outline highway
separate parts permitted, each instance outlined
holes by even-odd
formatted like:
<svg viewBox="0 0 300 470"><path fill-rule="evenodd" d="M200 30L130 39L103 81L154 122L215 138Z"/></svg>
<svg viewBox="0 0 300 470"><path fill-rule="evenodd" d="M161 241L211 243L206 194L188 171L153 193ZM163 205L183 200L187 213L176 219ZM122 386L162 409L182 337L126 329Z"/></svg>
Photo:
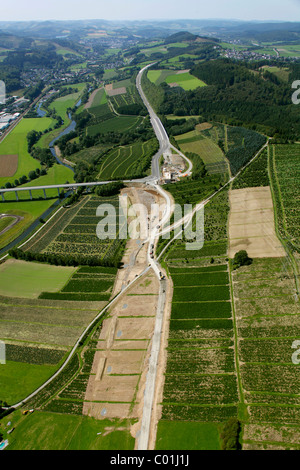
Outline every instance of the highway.
<svg viewBox="0 0 300 470"><path fill-rule="evenodd" d="M143 73L149 68L156 63L153 63L146 66L141 70L137 76L136 83L137 88L142 99L147 109L150 116L150 120L156 136L160 144L160 148L156 155L153 157L152 164L152 179L157 180L160 178L160 171L159 164L161 156L165 154L165 155L170 156L172 155L172 150L174 150L182 156L187 162L189 166L188 170L183 176L191 174L192 168L193 166L191 161L183 154L176 149L170 142L169 137L161 121L157 115L154 111L145 94L142 88L141 84Z"/></svg>
<svg viewBox="0 0 300 470"><path fill-rule="evenodd" d="M158 302L154 332L152 339L151 351L148 368L144 397L143 412L140 433L138 441L138 450L147 450L149 445L150 429L152 417L158 362L160 350L164 315L166 299L166 293L168 289L168 280L161 277L162 269L158 261L151 256L152 247L154 246L157 239L163 234L184 223L190 223L194 214L199 210L221 191L222 188L204 201L197 205L191 213L187 216L166 229L162 229L170 219L173 210L171 198L168 193L157 184L160 177L160 171L159 164L162 154L166 154L170 155L174 149L188 162L188 169L183 176L191 174L192 168L192 163L180 152L171 145L167 133L158 117L155 113L147 99L142 89L141 84L142 75L153 63L142 69L137 77L136 85L143 101L149 112L153 128L160 145L160 151L153 157L152 164L152 173L151 177L139 180L127 181L125 182L139 182L146 183L154 190L160 194L165 200L165 208L163 216L158 221L154 228L152 228L147 241L149 243L147 255L148 261L148 267L136 278L125 287L97 316L87 327L78 340L64 363L56 373L46 382L34 392L20 402L10 408L18 408L28 401L43 389L61 373L70 361L80 344L85 335L89 330L101 317L114 302L146 273L152 268L160 282ZM25 188L5 189L0 192L20 191L20 190L75 187L107 184L108 182L92 182L86 183ZM267 142L246 166L250 165L251 163L268 143ZM227 186L239 175L241 171L227 182ZM170 241L158 258L159 259L167 248L174 240Z"/></svg>

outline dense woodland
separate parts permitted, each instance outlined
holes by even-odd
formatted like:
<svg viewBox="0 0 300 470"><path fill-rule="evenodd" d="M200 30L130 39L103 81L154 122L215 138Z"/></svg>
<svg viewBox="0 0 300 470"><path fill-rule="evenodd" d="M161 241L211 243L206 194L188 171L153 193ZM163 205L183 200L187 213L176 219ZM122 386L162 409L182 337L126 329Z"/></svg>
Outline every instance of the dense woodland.
<svg viewBox="0 0 300 470"><path fill-rule="evenodd" d="M259 72L253 67L225 59L217 60L200 63L191 70L192 74L205 82L208 86L191 91L187 91L177 88L173 89L164 85L159 86L160 91L157 95L154 105L161 115L174 114L178 116L200 115L207 120L226 122L233 125L244 126L257 130L267 135L290 140L300 139L300 118L298 110L291 102L291 90L290 85L281 81L273 74L266 72ZM300 66L292 65L291 70L291 76L296 77ZM150 93L154 95L154 90L152 85L147 84Z"/></svg>

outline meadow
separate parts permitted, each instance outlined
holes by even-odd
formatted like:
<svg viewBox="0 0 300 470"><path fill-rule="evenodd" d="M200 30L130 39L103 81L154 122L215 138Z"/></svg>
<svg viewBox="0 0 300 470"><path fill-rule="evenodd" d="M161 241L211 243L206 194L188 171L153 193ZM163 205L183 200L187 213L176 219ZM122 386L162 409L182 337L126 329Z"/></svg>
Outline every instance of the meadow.
<svg viewBox="0 0 300 470"><path fill-rule="evenodd" d="M41 132L49 128L53 124L53 120L50 118L29 118L27 119L22 119L21 121L0 144L0 155L18 155L18 168L15 174L10 177L0 177L0 186L5 186L6 182L14 183L15 179L18 179L24 175L28 176L29 172L41 167L39 162L30 156L28 152L28 148L26 136L33 129Z"/></svg>
<svg viewBox="0 0 300 470"><path fill-rule="evenodd" d="M209 423L166 421L160 421L158 425L156 445L155 450L220 450L220 442L218 426L214 423Z"/></svg>
<svg viewBox="0 0 300 470"><path fill-rule="evenodd" d="M35 263L31 263L15 260L8 260L0 266L0 295L11 297L36 298L46 289L53 292L60 290L63 287L74 272L74 268L53 266Z"/></svg>
<svg viewBox="0 0 300 470"><path fill-rule="evenodd" d="M18 362L7 361L5 365L1 366L0 373L1 400L5 401L9 404L12 405L17 403L28 395L34 390L43 384L55 371L55 366L41 365L36 365ZM18 385L16 388L16 382Z"/></svg>
<svg viewBox="0 0 300 470"><path fill-rule="evenodd" d="M18 419L17 417L12 421L15 428L13 435L9 437L10 444L9 449L12 450L133 450L135 439L131 436L130 431L131 422L124 420L98 420L84 416L80 416L36 411L34 414Z"/></svg>
<svg viewBox="0 0 300 470"><path fill-rule="evenodd" d="M195 77L188 72L182 73L174 72L174 70L150 70L147 75L150 81L158 85L164 82L168 84L176 83L185 90L193 90L199 87L207 86L204 82Z"/></svg>

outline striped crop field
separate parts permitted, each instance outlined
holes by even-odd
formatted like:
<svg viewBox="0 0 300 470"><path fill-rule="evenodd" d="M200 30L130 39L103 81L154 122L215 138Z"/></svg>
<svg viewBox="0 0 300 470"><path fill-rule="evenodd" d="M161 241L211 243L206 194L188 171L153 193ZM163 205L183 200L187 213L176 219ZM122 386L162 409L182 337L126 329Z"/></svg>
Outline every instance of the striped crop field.
<svg viewBox="0 0 300 470"><path fill-rule="evenodd" d="M155 138L143 143L139 142L135 144L111 150L103 160L98 177L100 180L123 177L137 177L145 175L147 170L151 164L151 159L157 149L157 144Z"/></svg>

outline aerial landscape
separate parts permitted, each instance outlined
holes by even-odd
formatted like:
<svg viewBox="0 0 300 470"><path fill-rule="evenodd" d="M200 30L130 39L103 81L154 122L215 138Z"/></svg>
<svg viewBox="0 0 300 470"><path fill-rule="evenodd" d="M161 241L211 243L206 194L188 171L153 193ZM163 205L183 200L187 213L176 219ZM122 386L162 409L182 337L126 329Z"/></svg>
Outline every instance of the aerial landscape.
<svg viewBox="0 0 300 470"><path fill-rule="evenodd" d="M146 464L143 452L152 451L155 465L189 466L189 451L219 451L300 450L300 9L298 0L249 2L195 2L145 2L112 0L106 7L92 0L83 9L68 0L40 6L31 0L16 6L4 7L0 20L0 450L101 450L112 456L111 464Z"/></svg>

